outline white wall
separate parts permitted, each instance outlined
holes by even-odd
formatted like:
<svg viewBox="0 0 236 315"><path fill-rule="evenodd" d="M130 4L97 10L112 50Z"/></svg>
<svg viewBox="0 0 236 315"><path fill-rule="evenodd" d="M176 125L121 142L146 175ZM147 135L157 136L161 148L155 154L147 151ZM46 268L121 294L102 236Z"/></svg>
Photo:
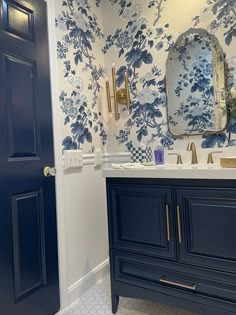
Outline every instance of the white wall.
<svg viewBox="0 0 236 315"><path fill-rule="evenodd" d="M65 225L67 274L67 284L68 288L67 297L67 304L72 302L88 289L92 285L96 283L108 270L108 239L107 234L106 203L105 180L102 178L101 169L96 169L93 164L84 166L81 170L77 169L64 172L64 203Z"/></svg>
<svg viewBox="0 0 236 315"><path fill-rule="evenodd" d="M55 165L57 169L56 183L57 205L58 235L59 269L61 310L72 303L89 288L102 278L108 271L108 248L107 225L106 204L105 181L102 177L101 170L94 167L93 159L93 155L86 159L84 167L80 169L75 169L68 171L63 171L62 152L61 142L63 138L62 133L61 113L59 101L59 94L64 82L60 78L56 52L57 40L55 27L56 5L62 1L56 0L45 0L48 5L48 20L50 55L51 83L53 117L54 139Z"/></svg>

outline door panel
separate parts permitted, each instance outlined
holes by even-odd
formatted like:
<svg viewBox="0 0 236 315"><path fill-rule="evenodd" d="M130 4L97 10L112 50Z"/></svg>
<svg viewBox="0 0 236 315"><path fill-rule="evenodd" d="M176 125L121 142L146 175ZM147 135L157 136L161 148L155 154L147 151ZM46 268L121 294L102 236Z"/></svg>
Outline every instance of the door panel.
<svg viewBox="0 0 236 315"><path fill-rule="evenodd" d="M7 106L8 126L9 156L11 158L36 157L39 146L39 142L37 138L37 120L36 115L35 92L35 84L34 79L36 76L35 62L25 60L11 56L4 55L4 77L7 78L6 87L6 100ZM23 76L24 80L21 80Z"/></svg>
<svg viewBox="0 0 236 315"><path fill-rule="evenodd" d="M59 292L55 192L55 179L43 177L43 167L54 165L52 123L47 33L47 14L46 5L43 0L0 0L0 123L1 127L0 140L0 277L0 297L1 313L9 315L51 315L57 312L59 308Z"/></svg>
<svg viewBox="0 0 236 315"><path fill-rule="evenodd" d="M177 189L177 201L180 206L181 212L181 220L183 241L180 245L180 261L201 265L211 268L216 268L236 272L236 254L234 242L231 241L236 238L236 231L235 227L236 217L236 190L232 189L226 189L228 190L213 188L204 189L198 188L191 189L186 188L182 189Z"/></svg>
<svg viewBox="0 0 236 315"><path fill-rule="evenodd" d="M32 40L34 35L34 29L33 31L34 21L34 12L30 9L22 4L14 1L11 1L3 0L2 5L3 11L3 25L4 25L3 29L8 32L12 34L28 40Z"/></svg>
<svg viewBox="0 0 236 315"><path fill-rule="evenodd" d="M43 205L43 200L42 191L38 191L17 195L12 196L12 212L13 234L13 247L14 269L14 277L15 299L23 298L46 284L46 271L45 248L45 243L44 236L45 232L44 228Z"/></svg>
<svg viewBox="0 0 236 315"><path fill-rule="evenodd" d="M160 256L175 259L175 251L174 242L175 238L173 228L173 219L171 206L171 189L167 187L152 186L146 185L111 185L109 188L109 197L110 201L109 208L109 215L113 229L110 233L112 247L155 256ZM169 235L168 234L168 226L169 228ZM168 241L168 235L170 238Z"/></svg>

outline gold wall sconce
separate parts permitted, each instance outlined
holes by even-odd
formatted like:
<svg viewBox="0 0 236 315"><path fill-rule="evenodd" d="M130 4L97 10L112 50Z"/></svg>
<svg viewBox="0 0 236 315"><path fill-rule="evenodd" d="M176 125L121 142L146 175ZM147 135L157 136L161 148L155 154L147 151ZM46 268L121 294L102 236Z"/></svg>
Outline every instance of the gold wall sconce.
<svg viewBox="0 0 236 315"><path fill-rule="evenodd" d="M231 117L236 118L236 86L233 86L229 92L231 100Z"/></svg>
<svg viewBox="0 0 236 315"><path fill-rule="evenodd" d="M113 92L113 96L111 96L110 89L109 80L107 77L106 82L106 89L107 97L108 111L112 117L112 104L111 99L114 99L114 101L115 117L116 121L119 120L120 116L119 109L119 104L124 105L126 105L128 110L130 109L130 101L129 86L128 71L125 72L125 88L120 88L122 89L117 90L116 77L116 73L115 66L113 63L112 70L112 80Z"/></svg>
<svg viewBox="0 0 236 315"><path fill-rule="evenodd" d="M236 100L236 86L233 86L230 91L231 96L232 100Z"/></svg>

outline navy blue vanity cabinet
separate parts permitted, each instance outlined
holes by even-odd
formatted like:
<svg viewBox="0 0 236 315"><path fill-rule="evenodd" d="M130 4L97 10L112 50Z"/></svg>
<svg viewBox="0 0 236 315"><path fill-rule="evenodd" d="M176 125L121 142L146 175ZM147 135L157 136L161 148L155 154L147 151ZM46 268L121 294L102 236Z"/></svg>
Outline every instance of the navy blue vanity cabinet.
<svg viewBox="0 0 236 315"><path fill-rule="evenodd" d="M180 188L176 189L177 203L177 211L179 211L179 227L181 235L179 241L179 246L180 252L179 257L181 262L205 267L215 269L227 271L236 273L236 189L203 188L190 187L188 188Z"/></svg>
<svg viewBox="0 0 236 315"><path fill-rule="evenodd" d="M176 260L175 242L175 231L173 228L172 190L170 187L163 187L156 185L131 184L127 185L111 184L108 186L109 208L109 215L110 235L110 244L112 249L118 249L141 254L167 258L168 259Z"/></svg>
<svg viewBox="0 0 236 315"><path fill-rule="evenodd" d="M108 216L111 278L112 312L116 313L119 302L119 296L151 300L166 304L170 304L189 309L205 315L236 315L236 181L198 180L147 179L107 178Z"/></svg>

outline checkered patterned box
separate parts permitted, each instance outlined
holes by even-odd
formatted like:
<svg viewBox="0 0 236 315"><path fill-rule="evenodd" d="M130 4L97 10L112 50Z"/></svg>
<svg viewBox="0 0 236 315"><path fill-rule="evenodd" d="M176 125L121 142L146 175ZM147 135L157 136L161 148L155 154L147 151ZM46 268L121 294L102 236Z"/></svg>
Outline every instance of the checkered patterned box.
<svg viewBox="0 0 236 315"><path fill-rule="evenodd" d="M130 153L131 151L131 162L135 163L140 162L140 163L149 162L153 160L153 155L151 147L145 147L147 148L139 147L132 147Z"/></svg>

